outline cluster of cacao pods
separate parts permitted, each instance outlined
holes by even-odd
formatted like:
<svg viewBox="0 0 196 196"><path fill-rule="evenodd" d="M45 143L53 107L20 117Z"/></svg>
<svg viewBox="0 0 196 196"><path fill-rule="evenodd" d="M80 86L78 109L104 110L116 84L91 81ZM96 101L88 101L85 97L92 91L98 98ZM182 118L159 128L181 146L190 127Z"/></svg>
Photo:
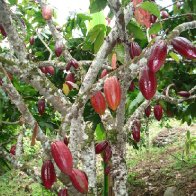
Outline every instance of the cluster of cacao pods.
<svg viewBox="0 0 196 196"><path fill-rule="evenodd" d="M40 66L40 71L41 69L42 73L52 75L54 75L55 71L54 67L52 66L42 66L41 68Z"/></svg>
<svg viewBox="0 0 196 196"><path fill-rule="evenodd" d="M74 187L81 193L87 193L88 191L88 179L86 174L82 171L73 167L73 162L72 155L69 149L66 144L62 141L56 141L51 143L51 153L54 160L59 169L65 174L68 175ZM56 180L56 175L55 171L54 166L51 160L48 160L43 163L41 171L41 177L45 188L50 189ZM67 195L67 188L60 190L58 194L59 196L63 195Z"/></svg>
<svg viewBox="0 0 196 196"><path fill-rule="evenodd" d="M163 115L163 109L161 105L159 104L158 104L154 106L154 115L157 120L160 121ZM146 116L149 117L151 113L151 106L150 105L144 110L146 111L144 111Z"/></svg>
<svg viewBox="0 0 196 196"><path fill-rule="evenodd" d="M104 141L97 143L95 147L95 153L97 154L101 154L102 157L104 162L106 165L105 171L104 171L106 175L108 175L110 171L111 167L109 163L110 159L111 161L112 154L112 150L110 145L108 141L104 140Z"/></svg>
<svg viewBox="0 0 196 196"><path fill-rule="evenodd" d="M98 91L92 95L90 100L92 106L97 113L101 115L105 113L106 107L106 103L111 110L115 111L119 105L121 100L121 88L120 83L117 78L118 77L113 76L108 78L107 78L104 83L104 95L103 95L101 91ZM105 95L105 97L103 96Z"/></svg>

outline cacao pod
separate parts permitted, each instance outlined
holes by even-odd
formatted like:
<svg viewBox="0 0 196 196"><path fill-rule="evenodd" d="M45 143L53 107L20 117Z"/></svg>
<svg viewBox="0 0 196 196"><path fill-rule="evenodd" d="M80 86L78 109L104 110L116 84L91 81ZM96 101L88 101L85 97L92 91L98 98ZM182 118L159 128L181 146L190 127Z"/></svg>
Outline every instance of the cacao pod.
<svg viewBox="0 0 196 196"><path fill-rule="evenodd" d="M86 173L78 169L73 168L72 171L71 176L70 174L70 179L74 187L81 193L86 194L88 191L88 182L87 175L85 174Z"/></svg>
<svg viewBox="0 0 196 196"><path fill-rule="evenodd" d="M108 107L114 111L116 110L120 103L121 99L121 88L120 83L117 78L118 77L112 76L114 77L107 78L104 83L104 92L107 104L108 104Z"/></svg>
<svg viewBox="0 0 196 196"><path fill-rule="evenodd" d="M165 11L161 11L161 13L160 13L162 18L164 19L169 18L169 16L168 12L164 10Z"/></svg>
<svg viewBox="0 0 196 196"><path fill-rule="evenodd" d="M150 116L151 112L151 106L149 105L145 110L145 114L148 118Z"/></svg>
<svg viewBox="0 0 196 196"><path fill-rule="evenodd" d="M116 53L113 53L112 55L112 59L111 64L112 70L115 70L117 67L117 57Z"/></svg>
<svg viewBox="0 0 196 196"><path fill-rule="evenodd" d="M46 160L48 161L44 161L44 162L41 169L41 177L43 184L44 185L46 189L50 189L56 180L56 175L55 171L54 166L51 160Z"/></svg>
<svg viewBox="0 0 196 196"><path fill-rule="evenodd" d="M108 141L104 140L106 141L99 142L101 143L96 144L95 149L95 153L98 154L102 153L108 145Z"/></svg>
<svg viewBox="0 0 196 196"><path fill-rule="evenodd" d="M75 78L73 73L68 73L66 76L65 80L68 81L73 82L71 83L75 83ZM69 87L70 90L73 88L71 84L70 83L66 83Z"/></svg>
<svg viewBox="0 0 196 196"><path fill-rule="evenodd" d="M51 150L52 156L55 162L61 171L65 174L70 175L72 171L73 165L72 155L69 149L64 143L65 142L60 141L56 141L51 144Z"/></svg>
<svg viewBox="0 0 196 196"><path fill-rule="evenodd" d="M15 155L16 151L16 145L12 145L10 150L10 154Z"/></svg>
<svg viewBox="0 0 196 196"><path fill-rule="evenodd" d="M62 41L58 41L57 43L56 41L55 48L55 53L57 57L60 57L63 51L64 46L63 45Z"/></svg>
<svg viewBox="0 0 196 196"><path fill-rule="evenodd" d="M190 97L191 93L190 95L190 92L186 91L179 91L178 94L179 96L187 98Z"/></svg>
<svg viewBox="0 0 196 196"><path fill-rule="evenodd" d="M107 69L104 69L101 73L100 78L101 78L105 77L108 73Z"/></svg>
<svg viewBox="0 0 196 196"><path fill-rule="evenodd" d="M61 189L58 193L58 196L68 196L68 193L66 188L63 188L65 189Z"/></svg>
<svg viewBox="0 0 196 196"><path fill-rule="evenodd" d="M40 115L44 115L43 114L45 110L45 99L39 99L38 102L38 111Z"/></svg>
<svg viewBox="0 0 196 196"><path fill-rule="evenodd" d="M34 37L32 37L34 36L30 37L30 41L29 39L30 45L33 45L35 41Z"/></svg>
<svg viewBox="0 0 196 196"><path fill-rule="evenodd" d="M42 72L42 73L46 74L47 72L46 71L46 67L44 66L42 67L40 67L40 69Z"/></svg>
<svg viewBox="0 0 196 196"><path fill-rule="evenodd" d="M5 37L7 36L7 32L6 34L4 27L0 24L0 30L1 34Z"/></svg>
<svg viewBox="0 0 196 196"><path fill-rule="evenodd" d="M163 110L161 105L158 104L154 106L154 114L155 118L159 121L161 120L163 114Z"/></svg>
<svg viewBox="0 0 196 196"><path fill-rule="evenodd" d="M106 104L105 99L101 91L97 91L90 99L92 107L93 107L96 112L97 113L101 115L103 115L105 112L106 108Z"/></svg>
<svg viewBox="0 0 196 196"><path fill-rule="evenodd" d="M148 59L147 65L148 65L150 71L154 72L154 73L158 71L164 63L167 55L167 45L165 41L161 40L160 40L154 44L151 50L151 53Z"/></svg>
<svg viewBox="0 0 196 196"><path fill-rule="evenodd" d="M183 37L177 37L173 39L171 43L174 49L181 55L188 59L195 59L196 57L196 47L187 39Z"/></svg>
<svg viewBox="0 0 196 196"><path fill-rule="evenodd" d="M74 60L70 60L67 65L66 68L67 71L70 70L71 67L74 67L76 70L79 66L78 63Z"/></svg>
<svg viewBox="0 0 196 196"><path fill-rule="evenodd" d="M157 19L158 18L154 15L151 15L150 17L150 21L151 23L155 23Z"/></svg>
<svg viewBox="0 0 196 196"><path fill-rule="evenodd" d="M107 146L103 152L103 159L104 163L108 163L110 160L112 156L112 150L110 145L107 145Z"/></svg>
<svg viewBox="0 0 196 196"><path fill-rule="evenodd" d="M134 82L132 81L129 87L129 91L133 92L135 88Z"/></svg>
<svg viewBox="0 0 196 196"><path fill-rule="evenodd" d="M156 77L154 73L149 71L150 70L146 67L143 69L142 69L139 81L139 87L141 92L144 97L148 100L153 99L151 98L155 95L156 91L157 85Z"/></svg>
<svg viewBox="0 0 196 196"><path fill-rule="evenodd" d="M55 71L53 66L46 66L45 69L46 74L54 75Z"/></svg>
<svg viewBox="0 0 196 196"><path fill-rule="evenodd" d="M69 142L69 140L65 135L63 142L64 140L65 145L68 146Z"/></svg>
<svg viewBox="0 0 196 196"><path fill-rule="evenodd" d="M53 10L52 9L49 5L45 5L44 7L43 5L42 11L42 15L45 20L50 20L52 18L52 14Z"/></svg>
<svg viewBox="0 0 196 196"><path fill-rule="evenodd" d="M65 95L68 95L70 91L69 87L70 86L66 83L63 84L63 89L62 90Z"/></svg>
<svg viewBox="0 0 196 196"><path fill-rule="evenodd" d="M110 165L107 165L105 169L104 170L105 175L108 175L109 174L111 169Z"/></svg>
<svg viewBox="0 0 196 196"><path fill-rule="evenodd" d="M132 60L135 56L139 56L140 55L142 51L138 43L136 42L131 42L129 46L129 53Z"/></svg>
<svg viewBox="0 0 196 196"><path fill-rule="evenodd" d="M141 126L139 121L135 121L133 124L133 127L132 132L133 138L135 142L139 142L140 140L140 128Z"/></svg>

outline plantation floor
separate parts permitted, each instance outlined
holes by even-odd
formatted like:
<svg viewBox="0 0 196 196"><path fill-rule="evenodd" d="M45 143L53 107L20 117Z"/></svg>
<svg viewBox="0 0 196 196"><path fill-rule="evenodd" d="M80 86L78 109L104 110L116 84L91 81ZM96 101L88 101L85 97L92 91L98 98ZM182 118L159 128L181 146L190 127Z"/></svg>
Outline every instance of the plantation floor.
<svg viewBox="0 0 196 196"><path fill-rule="evenodd" d="M149 152L146 151L146 149L132 155L128 165L128 171L129 195L132 196L187 196L196 196L196 156L195 151L191 151L189 155L191 157L182 157L182 153L184 149L184 137L177 141L165 147L159 148L155 147L151 147ZM194 127L190 127L193 134L193 129L196 130L194 125Z"/></svg>

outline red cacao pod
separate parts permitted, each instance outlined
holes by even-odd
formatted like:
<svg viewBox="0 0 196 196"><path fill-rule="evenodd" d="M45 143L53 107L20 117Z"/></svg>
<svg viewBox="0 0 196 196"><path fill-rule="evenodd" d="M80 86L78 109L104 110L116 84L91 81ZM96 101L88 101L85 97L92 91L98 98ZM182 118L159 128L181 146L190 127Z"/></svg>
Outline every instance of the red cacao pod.
<svg viewBox="0 0 196 196"><path fill-rule="evenodd" d="M66 76L65 81L69 81L73 83L75 83L75 78L73 73L68 73ZM70 90L73 88L71 84L67 82L66 84L68 85Z"/></svg>
<svg viewBox="0 0 196 196"><path fill-rule="evenodd" d="M149 105L145 110L145 114L148 118L150 116L151 112L151 106Z"/></svg>
<svg viewBox="0 0 196 196"><path fill-rule="evenodd" d="M190 97L191 93L190 95L190 92L186 91L179 91L178 94L179 96L187 98Z"/></svg>
<svg viewBox="0 0 196 196"><path fill-rule="evenodd" d="M132 81L129 87L129 91L133 92L135 88L134 82Z"/></svg>
<svg viewBox="0 0 196 196"><path fill-rule="evenodd" d="M30 37L30 41L29 39L30 45L33 45L35 41L34 37L32 37L34 36Z"/></svg>
<svg viewBox="0 0 196 196"><path fill-rule="evenodd" d="M161 40L160 40L154 44L151 50L151 53L148 59L147 65L148 65L150 71L154 72L154 73L158 71L164 63L167 55L167 45L165 41Z"/></svg>
<svg viewBox="0 0 196 196"><path fill-rule="evenodd" d="M42 67L40 67L40 69L42 72L42 73L46 74L47 72L46 71L46 67L44 66Z"/></svg>
<svg viewBox="0 0 196 196"><path fill-rule="evenodd" d="M163 110L161 105L158 104L154 106L154 114L155 118L159 121L161 120L163 114Z"/></svg>
<svg viewBox="0 0 196 196"><path fill-rule="evenodd" d="M63 142L64 140L65 145L68 146L69 142L69 140L65 135Z"/></svg>
<svg viewBox="0 0 196 196"><path fill-rule="evenodd" d="M151 23L155 23L157 19L158 18L154 15L151 15L150 17L150 21Z"/></svg>
<svg viewBox="0 0 196 196"><path fill-rule="evenodd" d="M52 9L49 5L45 5L44 7L43 5L42 11L42 15L45 20L50 20L52 18L52 14L53 10Z"/></svg>
<svg viewBox="0 0 196 196"><path fill-rule="evenodd" d="M6 34L4 27L0 24L0 30L1 34L5 37L7 36L7 32Z"/></svg>
<svg viewBox="0 0 196 196"><path fill-rule="evenodd" d="M45 71L47 74L54 75L55 71L53 66L46 66L45 69Z"/></svg>
<svg viewBox="0 0 196 196"><path fill-rule="evenodd" d="M161 11L161 17L164 19L169 18L169 16L168 12L164 10L165 11Z"/></svg>
<svg viewBox="0 0 196 196"><path fill-rule="evenodd" d="M86 176L85 172L81 171L81 170L73 168L72 172L70 176L70 179L74 187L81 193L86 194L88 191L88 183L87 174Z"/></svg>
<svg viewBox="0 0 196 196"><path fill-rule="evenodd" d="M129 48L129 53L132 60L135 56L139 56L140 55L142 51L138 43L136 42L131 42Z"/></svg>
<svg viewBox="0 0 196 196"><path fill-rule="evenodd" d="M106 108L106 104L105 99L101 91L97 91L90 99L92 107L93 107L96 112L97 113L101 115L103 115L105 112Z"/></svg>
<svg viewBox="0 0 196 196"><path fill-rule="evenodd" d="M58 41L57 43L56 41L55 48L55 53L57 57L60 57L63 51L64 46L63 45L62 41Z"/></svg>
<svg viewBox="0 0 196 196"><path fill-rule="evenodd" d="M38 111L40 115L44 115L43 114L45 110L45 99L39 99L38 102Z"/></svg>
<svg viewBox="0 0 196 196"><path fill-rule="evenodd" d="M107 69L104 69L101 73L100 78L101 78L105 77L108 73Z"/></svg>
<svg viewBox="0 0 196 196"><path fill-rule="evenodd" d="M16 145L12 145L10 150L10 154L15 155L16 151Z"/></svg>
<svg viewBox="0 0 196 196"><path fill-rule="evenodd" d="M155 74L153 72L149 72L151 71L146 67L143 69L142 69L139 81L139 87L142 94L147 100L149 100L155 95L157 86L157 83Z"/></svg>
<svg viewBox="0 0 196 196"><path fill-rule="evenodd" d="M112 76L114 77L107 78L104 83L104 92L107 104L108 104L108 107L114 111L116 110L120 103L121 99L121 88L120 83L117 78L118 77Z"/></svg>
<svg viewBox="0 0 196 196"><path fill-rule="evenodd" d="M110 165L107 165L105 169L104 170L105 175L108 175L109 174L111 169Z"/></svg>
<svg viewBox="0 0 196 196"><path fill-rule="evenodd" d="M41 177L43 184L44 185L46 189L50 189L56 180L56 175L55 171L54 166L51 160L46 160L48 161L44 161L44 162L41 169Z"/></svg>
<svg viewBox="0 0 196 196"><path fill-rule="evenodd" d="M69 149L64 143L65 142L60 141L56 141L51 144L51 149L52 157L53 157L55 162L61 171L65 174L70 175L72 171L73 165L72 155Z"/></svg>
<svg viewBox="0 0 196 196"><path fill-rule="evenodd" d="M68 196L68 193L66 188L63 188L65 189L61 189L58 193L58 196Z"/></svg>
<svg viewBox="0 0 196 196"><path fill-rule="evenodd" d="M70 70L71 67L74 67L76 70L79 66L78 63L74 60L70 60L67 65L66 68L67 71Z"/></svg>
<svg viewBox="0 0 196 196"><path fill-rule="evenodd" d="M101 142L97 144L96 143L95 149L95 153L98 154L102 153L108 145L108 141L103 141Z"/></svg>
<svg viewBox="0 0 196 196"><path fill-rule="evenodd" d="M104 163L108 163L110 160L112 156L112 150L110 145L108 145L103 152L103 159Z"/></svg>
<svg viewBox="0 0 196 196"><path fill-rule="evenodd" d="M171 43L174 49L181 55L188 59L195 59L196 57L196 47L187 39L183 37L177 37L173 39Z"/></svg>
<svg viewBox="0 0 196 196"><path fill-rule="evenodd" d="M133 127L132 132L133 138L135 142L139 142L140 140L140 128L141 126L139 121L135 121L133 124Z"/></svg>

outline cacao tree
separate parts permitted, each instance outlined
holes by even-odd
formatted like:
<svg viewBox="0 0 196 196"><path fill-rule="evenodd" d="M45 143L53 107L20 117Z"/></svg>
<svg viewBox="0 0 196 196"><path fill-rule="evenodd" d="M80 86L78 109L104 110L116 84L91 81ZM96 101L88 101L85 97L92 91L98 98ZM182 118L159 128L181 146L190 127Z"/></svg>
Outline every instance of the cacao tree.
<svg viewBox="0 0 196 196"><path fill-rule="evenodd" d="M154 1L129 0L96 0L90 1L90 14L77 13L68 19L66 23L60 28L55 21L55 10L45 1L23 1L19 4L17 0L0 0L0 133L0 159L7 165L21 170L43 185L47 189L59 195L97 195L96 156L101 156L103 162L105 179L112 181L113 187L105 187L104 194L109 195L123 196L128 195L127 185L126 144L137 146L141 141L141 133L146 122L146 116L162 121L170 115L190 125L195 119L195 69L196 49L195 45L196 19L196 6L193 0L175 1L169 6L162 7ZM23 143L24 137L29 139L29 149L37 145L39 149L36 156L42 158L42 165L36 165L40 172L39 176L34 168L25 158L26 154ZM81 36L76 39L72 33L76 29L81 31ZM104 16L102 11L108 6L110 10L108 15ZM111 20L115 21L114 26L110 25ZM154 116L149 114L154 110Z"/></svg>

